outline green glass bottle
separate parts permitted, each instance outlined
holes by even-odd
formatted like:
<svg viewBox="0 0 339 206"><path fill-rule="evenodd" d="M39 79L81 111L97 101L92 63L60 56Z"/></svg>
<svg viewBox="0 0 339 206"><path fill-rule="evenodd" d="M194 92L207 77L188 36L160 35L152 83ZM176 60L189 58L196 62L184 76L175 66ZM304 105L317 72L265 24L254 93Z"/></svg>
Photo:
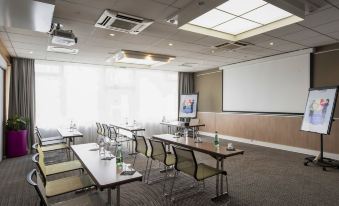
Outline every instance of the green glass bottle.
<svg viewBox="0 0 339 206"><path fill-rule="evenodd" d="M219 142L218 133L219 132L215 131L214 144L214 145L218 147L219 146Z"/></svg>
<svg viewBox="0 0 339 206"><path fill-rule="evenodd" d="M121 145L120 143L117 147L116 156L116 162L117 166L122 166L123 164L123 155Z"/></svg>

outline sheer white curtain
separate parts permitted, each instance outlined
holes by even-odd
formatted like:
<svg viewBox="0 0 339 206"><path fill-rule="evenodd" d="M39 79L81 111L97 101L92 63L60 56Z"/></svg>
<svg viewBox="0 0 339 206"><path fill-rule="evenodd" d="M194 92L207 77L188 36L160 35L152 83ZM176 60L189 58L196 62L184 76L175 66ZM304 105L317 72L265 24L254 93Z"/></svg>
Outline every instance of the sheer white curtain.
<svg viewBox="0 0 339 206"><path fill-rule="evenodd" d="M111 67L46 61L36 61L36 121L38 126L42 128L52 128L67 127L71 121L75 122L80 130L85 134L85 142L94 140L89 138L94 137L96 130L94 126L96 121L110 123L124 123L127 121L131 124L135 121L146 128L146 135L150 135L167 131L159 124L163 117L169 120L173 120L177 119L178 89L178 73L167 71L135 69L131 68L125 69Z"/></svg>

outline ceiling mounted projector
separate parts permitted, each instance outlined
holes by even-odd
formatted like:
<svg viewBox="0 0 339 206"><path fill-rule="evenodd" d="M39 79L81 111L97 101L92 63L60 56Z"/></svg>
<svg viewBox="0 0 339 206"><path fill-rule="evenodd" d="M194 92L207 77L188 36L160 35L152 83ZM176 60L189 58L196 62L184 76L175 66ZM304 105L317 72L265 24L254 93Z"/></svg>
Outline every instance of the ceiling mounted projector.
<svg viewBox="0 0 339 206"><path fill-rule="evenodd" d="M52 25L50 33L50 34L52 37L52 43L54 44L66 46L72 46L76 44L77 42L77 38L74 34L72 30L63 30L61 27L63 26L58 23Z"/></svg>

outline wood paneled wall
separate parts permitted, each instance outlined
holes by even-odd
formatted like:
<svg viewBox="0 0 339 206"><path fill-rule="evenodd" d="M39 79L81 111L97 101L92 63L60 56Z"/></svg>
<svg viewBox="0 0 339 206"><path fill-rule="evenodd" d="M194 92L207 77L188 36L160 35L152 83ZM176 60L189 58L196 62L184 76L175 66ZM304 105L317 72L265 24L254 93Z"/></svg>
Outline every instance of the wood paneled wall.
<svg viewBox="0 0 339 206"><path fill-rule="evenodd" d="M201 128L201 131L213 133L217 130L219 134L245 138L251 140L255 140L284 145L309 149L315 150L319 150L320 142L320 135L312 133L300 131L301 124L302 120L302 116L273 116L265 115L243 114L217 113L209 112L198 112L198 118L207 125ZM324 150L327 152L339 154L339 120L333 123L331 135L324 137Z"/></svg>

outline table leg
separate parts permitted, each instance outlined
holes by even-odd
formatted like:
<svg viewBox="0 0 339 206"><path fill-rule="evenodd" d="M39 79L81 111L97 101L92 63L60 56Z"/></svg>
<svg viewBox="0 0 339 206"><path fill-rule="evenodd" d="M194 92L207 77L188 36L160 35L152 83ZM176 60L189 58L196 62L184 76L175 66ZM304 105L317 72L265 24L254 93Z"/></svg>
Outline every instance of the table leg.
<svg viewBox="0 0 339 206"><path fill-rule="evenodd" d="M222 173L220 179L219 178L220 175L217 175L216 178L217 179L216 182L216 196L212 198L212 201L216 201L220 199L225 196L228 196L228 192L225 192L224 194L223 185L223 178L224 180ZM221 165L221 170L224 170L224 159L219 157L215 159L217 159L217 169L219 169L219 165Z"/></svg>
<svg viewBox="0 0 339 206"><path fill-rule="evenodd" d="M115 192L114 205L116 206L120 206L120 186L117 186L114 191Z"/></svg>
<svg viewBox="0 0 339 206"><path fill-rule="evenodd" d="M223 175L221 175L221 182L220 186L221 194L225 193L223 191ZM223 172L224 168L224 159L221 159L221 169Z"/></svg>
<svg viewBox="0 0 339 206"><path fill-rule="evenodd" d="M219 195L219 175L217 175L216 178L216 197L220 196ZM217 162L216 167L219 171L219 158L217 158Z"/></svg>
<svg viewBox="0 0 339 206"><path fill-rule="evenodd" d="M108 200L107 205L110 206L112 205L111 192L111 188L108 188L107 190Z"/></svg>

